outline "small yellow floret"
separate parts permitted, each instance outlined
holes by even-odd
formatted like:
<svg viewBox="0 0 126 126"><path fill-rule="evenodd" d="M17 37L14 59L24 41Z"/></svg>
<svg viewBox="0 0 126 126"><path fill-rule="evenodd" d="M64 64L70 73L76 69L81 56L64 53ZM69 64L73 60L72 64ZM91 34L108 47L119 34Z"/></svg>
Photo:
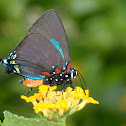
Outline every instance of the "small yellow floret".
<svg viewBox="0 0 126 126"><path fill-rule="evenodd" d="M65 100L59 100L61 101L57 101L54 105L54 107L58 109L62 108L66 109L64 108L68 108L68 102Z"/></svg>
<svg viewBox="0 0 126 126"><path fill-rule="evenodd" d="M50 86L48 85L40 85L39 88L39 92L43 93L42 92L52 91L58 88L57 87L57 86L48 87Z"/></svg>

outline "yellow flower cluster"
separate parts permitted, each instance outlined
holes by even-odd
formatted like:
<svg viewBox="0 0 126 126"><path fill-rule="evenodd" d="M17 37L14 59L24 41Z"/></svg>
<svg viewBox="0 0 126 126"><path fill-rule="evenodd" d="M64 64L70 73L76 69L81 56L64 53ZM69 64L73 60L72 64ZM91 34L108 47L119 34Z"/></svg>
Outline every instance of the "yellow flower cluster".
<svg viewBox="0 0 126 126"><path fill-rule="evenodd" d="M71 114L82 109L87 103L99 104L99 102L95 100L91 97L89 97L89 91L87 90L85 90L85 94L83 89L77 86L74 90L70 87L69 87L64 91L66 92L58 91L52 91L54 90L58 87L57 86L53 86L49 88L49 86L47 85L41 85L40 84L38 93L35 93L33 96L27 97L23 95L20 97L25 100L27 101L25 102L32 102L32 103L34 107L32 108L36 111L34 112L37 113L42 112L44 116L51 118L49 119L55 118L54 115L57 114L60 116L62 116L66 114Z"/></svg>

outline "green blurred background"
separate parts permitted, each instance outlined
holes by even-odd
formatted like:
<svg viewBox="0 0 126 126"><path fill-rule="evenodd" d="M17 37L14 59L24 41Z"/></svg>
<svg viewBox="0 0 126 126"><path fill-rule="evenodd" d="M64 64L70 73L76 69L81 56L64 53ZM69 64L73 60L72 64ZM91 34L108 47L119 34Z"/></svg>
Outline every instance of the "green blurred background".
<svg viewBox="0 0 126 126"><path fill-rule="evenodd" d="M98 105L88 104L84 109L72 115L67 118L67 126L107 126L105 125L112 126L126 126L126 76L126 10L126 0L108 0L110 1L102 0L65 0L61 1L57 0L0 0L0 58L6 58L9 52L11 52L25 35L28 30L31 26L42 14L45 11L52 8L59 14L65 27L69 43L71 54L72 66L79 70L83 75L90 90L90 95L101 103ZM5 73L5 67L0 65L0 119L3 120L3 111L7 110L18 115L28 117L34 117L36 116L32 108L32 104L20 99L20 95L28 92L29 88L25 87L26 86L19 84L19 79L23 78L16 75L9 75Z"/></svg>

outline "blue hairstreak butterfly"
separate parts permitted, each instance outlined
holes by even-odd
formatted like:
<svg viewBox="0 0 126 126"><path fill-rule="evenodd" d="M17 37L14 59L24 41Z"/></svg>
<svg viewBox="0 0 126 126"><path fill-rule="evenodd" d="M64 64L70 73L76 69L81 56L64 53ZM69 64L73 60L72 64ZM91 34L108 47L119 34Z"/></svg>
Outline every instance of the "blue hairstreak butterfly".
<svg viewBox="0 0 126 126"><path fill-rule="evenodd" d="M24 39L20 42L13 52L9 53L8 57L5 59L0 59L1 64L6 66L6 69L7 73L17 74L22 76L24 77L20 82L29 87L34 87L38 86L43 83L43 84L48 85L59 85L64 84L64 87L67 83L72 84L72 78L76 78L78 74L77 70L76 69L71 67L71 61L69 48L67 39L63 25L60 18L59 17L56 12L52 9L45 12L33 25L29 30L26 35Z"/></svg>

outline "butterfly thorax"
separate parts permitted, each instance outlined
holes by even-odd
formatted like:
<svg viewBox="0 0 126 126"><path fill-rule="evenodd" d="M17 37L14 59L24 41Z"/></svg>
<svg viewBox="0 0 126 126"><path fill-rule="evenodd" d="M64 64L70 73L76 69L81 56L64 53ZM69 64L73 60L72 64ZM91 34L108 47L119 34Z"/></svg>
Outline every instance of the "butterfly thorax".
<svg viewBox="0 0 126 126"><path fill-rule="evenodd" d="M51 76L47 76L44 80L44 84L47 85L56 85L67 84L71 84L72 82L71 78L72 80L72 78L76 78L78 74L77 75L77 70L73 68L70 68L70 72L68 74L67 72L63 70L58 74L54 71L49 75Z"/></svg>

